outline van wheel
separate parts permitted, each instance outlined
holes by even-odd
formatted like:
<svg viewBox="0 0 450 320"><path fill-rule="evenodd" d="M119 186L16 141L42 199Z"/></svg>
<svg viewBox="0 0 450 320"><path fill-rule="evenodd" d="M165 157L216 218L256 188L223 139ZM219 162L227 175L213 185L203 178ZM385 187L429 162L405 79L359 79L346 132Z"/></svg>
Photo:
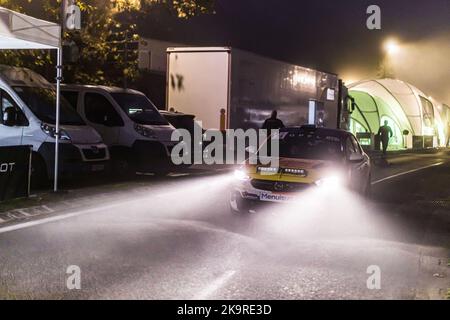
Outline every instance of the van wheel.
<svg viewBox="0 0 450 320"><path fill-rule="evenodd" d="M114 173L115 173L122 177L128 177L134 175L136 172L133 165L128 157L127 157L123 155L117 157L117 158L113 160L113 167Z"/></svg>
<svg viewBox="0 0 450 320"><path fill-rule="evenodd" d="M31 188L33 189L37 189L47 187L49 184L49 179L46 166L44 160L37 154L33 153L32 155L31 172Z"/></svg>

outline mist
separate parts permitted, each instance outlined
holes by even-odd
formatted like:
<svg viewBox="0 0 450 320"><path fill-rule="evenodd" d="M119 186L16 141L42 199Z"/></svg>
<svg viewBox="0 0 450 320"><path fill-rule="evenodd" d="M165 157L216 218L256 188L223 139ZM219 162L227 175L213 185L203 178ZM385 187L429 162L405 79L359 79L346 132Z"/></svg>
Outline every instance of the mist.
<svg viewBox="0 0 450 320"><path fill-rule="evenodd" d="M396 78L407 82L415 86L429 96L441 103L450 104L450 33L445 33L425 39L412 42L404 42L400 39L393 39L398 43L399 49L395 54L385 57L383 62L380 60L379 67L383 66ZM370 79L379 77L380 70L375 67L370 67L367 65L357 65L353 64L343 66L339 69L339 73L346 83L349 84L362 80Z"/></svg>
<svg viewBox="0 0 450 320"><path fill-rule="evenodd" d="M400 79L410 83L422 90L426 94L443 103L450 104L450 31L449 33L433 38L414 43L401 44L399 55L392 58L392 65L395 76Z"/></svg>

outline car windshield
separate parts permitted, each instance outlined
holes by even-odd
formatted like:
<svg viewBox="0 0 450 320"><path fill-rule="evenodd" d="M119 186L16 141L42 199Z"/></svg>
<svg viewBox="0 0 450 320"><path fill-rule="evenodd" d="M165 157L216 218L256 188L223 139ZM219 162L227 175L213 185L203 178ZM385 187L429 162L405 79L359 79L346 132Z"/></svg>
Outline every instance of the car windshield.
<svg viewBox="0 0 450 320"><path fill-rule="evenodd" d="M145 96L140 94L120 93L113 93L112 95L113 97L122 109L128 116L130 119L139 124L146 125L169 125L168 121L160 114L158 110L149 99Z"/></svg>
<svg viewBox="0 0 450 320"><path fill-rule="evenodd" d="M56 92L53 88L17 86L13 88L22 100L30 109L36 117L43 122L50 124L56 124ZM65 125L86 125L79 115L61 95L60 112L60 124Z"/></svg>
<svg viewBox="0 0 450 320"><path fill-rule="evenodd" d="M334 161L343 159L344 155L343 147L340 138L335 136L320 135L313 133L307 133L303 132L299 133L293 133L281 132L279 138L279 156L285 158L311 159L312 160L332 160Z"/></svg>

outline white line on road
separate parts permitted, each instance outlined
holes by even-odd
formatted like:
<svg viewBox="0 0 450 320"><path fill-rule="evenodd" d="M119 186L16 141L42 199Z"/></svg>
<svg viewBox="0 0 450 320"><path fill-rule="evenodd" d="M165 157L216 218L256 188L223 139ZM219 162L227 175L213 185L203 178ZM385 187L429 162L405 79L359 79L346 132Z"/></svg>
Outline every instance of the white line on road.
<svg viewBox="0 0 450 320"><path fill-rule="evenodd" d="M60 215L56 216L18 224L6 227L0 228L0 234L4 233L23 229L48 223L55 222L75 217L96 212L108 210L116 208L128 204L132 204L142 200L140 197L135 199L113 204L84 210L78 211L72 213ZM157 195L161 197L173 195L173 192L167 192ZM52 209L48 208L50 210L49 213L54 211Z"/></svg>
<svg viewBox="0 0 450 320"><path fill-rule="evenodd" d="M430 168L434 167L439 166L445 163L446 162L440 162L431 165L415 169L389 176L372 182L372 185L375 185L401 176L413 173L424 170Z"/></svg>
<svg viewBox="0 0 450 320"><path fill-rule="evenodd" d="M45 218L34 221L27 222L19 224L6 227L0 228L0 234L12 231L14 231L31 227L57 221L63 220L81 215L90 213L101 210L105 210L113 208L119 205L117 204L113 205L98 208L94 208L71 213L57 216L53 217Z"/></svg>
<svg viewBox="0 0 450 320"><path fill-rule="evenodd" d="M194 300L203 300L207 299L210 295L222 287L235 275L236 271L232 270L230 270L226 272L221 276L215 280L198 294L194 297Z"/></svg>

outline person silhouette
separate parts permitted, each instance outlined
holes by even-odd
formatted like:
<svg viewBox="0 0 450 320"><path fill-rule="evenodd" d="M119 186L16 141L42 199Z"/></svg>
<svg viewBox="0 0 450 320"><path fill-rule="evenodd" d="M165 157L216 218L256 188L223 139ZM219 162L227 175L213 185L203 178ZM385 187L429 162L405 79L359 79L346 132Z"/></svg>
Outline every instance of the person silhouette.
<svg viewBox="0 0 450 320"><path fill-rule="evenodd" d="M270 118L266 119L262 127L262 129L268 130L268 134L270 135L270 132L275 129L280 129L285 127L284 123L279 119L277 117L277 111L275 110L273 110Z"/></svg>
<svg viewBox="0 0 450 320"><path fill-rule="evenodd" d="M388 124L388 120L384 121L384 125L380 127L378 134L380 138L382 145L383 154L386 155L389 144L390 137L391 139L393 135L393 132L391 128Z"/></svg>

